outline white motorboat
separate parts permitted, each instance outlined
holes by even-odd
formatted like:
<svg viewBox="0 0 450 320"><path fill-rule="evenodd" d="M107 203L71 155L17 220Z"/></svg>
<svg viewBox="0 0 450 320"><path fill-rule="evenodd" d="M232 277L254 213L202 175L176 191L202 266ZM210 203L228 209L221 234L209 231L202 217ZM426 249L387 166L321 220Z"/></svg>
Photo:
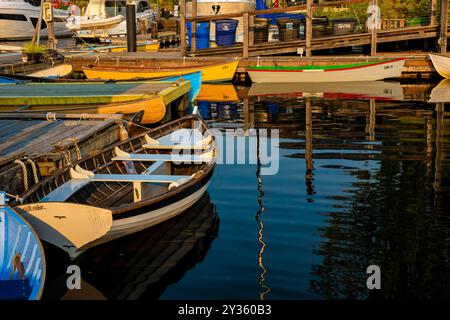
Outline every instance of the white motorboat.
<svg viewBox="0 0 450 320"><path fill-rule="evenodd" d="M40 14L40 0L0 0L0 40L22 40L31 39L34 35ZM63 10L54 9L54 28L56 37L70 36L71 32L64 26L67 22L68 13ZM47 26L44 20L42 21L41 28L41 37L47 37Z"/></svg>
<svg viewBox="0 0 450 320"><path fill-rule="evenodd" d="M75 32L78 37L105 37L126 35L126 23L125 19L126 15L126 1L122 0L90 0L85 13L83 16L73 16L68 19L67 28ZM150 8L147 0L141 0L136 2L136 30L138 34L141 30L143 22L148 28L151 21L155 20L156 14Z"/></svg>

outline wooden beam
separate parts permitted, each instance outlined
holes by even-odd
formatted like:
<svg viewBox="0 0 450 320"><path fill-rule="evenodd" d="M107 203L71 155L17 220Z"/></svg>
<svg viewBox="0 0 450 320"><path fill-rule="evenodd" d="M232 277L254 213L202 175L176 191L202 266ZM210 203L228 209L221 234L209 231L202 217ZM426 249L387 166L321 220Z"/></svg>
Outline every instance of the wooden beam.
<svg viewBox="0 0 450 320"><path fill-rule="evenodd" d="M197 37L196 32L197 28L197 22L190 22L192 23L191 28L191 52L196 52L197 42ZM194 20L197 16L197 0L192 0L192 18L194 18Z"/></svg>
<svg viewBox="0 0 450 320"><path fill-rule="evenodd" d="M448 13L449 5L448 0L441 0L440 15L440 36L439 40L440 52L441 54L445 54L447 53L448 33Z"/></svg>
<svg viewBox="0 0 450 320"><path fill-rule="evenodd" d="M378 22L377 15L377 0L371 0L371 22L369 25L371 24L371 55L373 56L377 55L377 26Z"/></svg>
<svg viewBox="0 0 450 320"><path fill-rule="evenodd" d="M243 17L243 58L248 58L249 56L249 16L248 12L244 12Z"/></svg>
<svg viewBox="0 0 450 320"><path fill-rule="evenodd" d="M311 58L312 54L312 27L313 7L313 0L307 0L306 24L306 56Z"/></svg>
<svg viewBox="0 0 450 320"><path fill-rule="evenodd" d="M182 56L186 56L186 0L181 0L179 1L180 11L180 48Z"/></svg>

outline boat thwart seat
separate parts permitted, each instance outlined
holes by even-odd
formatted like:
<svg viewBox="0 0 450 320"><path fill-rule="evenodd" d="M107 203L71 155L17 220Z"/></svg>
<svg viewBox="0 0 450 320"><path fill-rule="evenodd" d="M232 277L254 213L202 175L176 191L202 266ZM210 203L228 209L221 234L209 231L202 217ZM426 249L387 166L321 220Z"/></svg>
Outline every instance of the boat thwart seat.
<svg viewBox="0 0 450 320"><path fill-rule="evenodd" d="M133 183L133 187L134 201L137 202L142 200L142 183L150 183L169 184L168 188L169 190L182 185L190 181L195 175L190 176L186 175L158 175L146 173L140 174L94 174L92 171L86 170L77 165L75 168L70 168L70 174L73 180L77 181L98 182L124 182ZM156 162L155 165L159 165L161 163Z"/></svg>
<svg viewBox="0 0 450 320"><path fill-rule="evenodd" d="M128 153L117 147L114 150L116 157L112 158L113 161L130 161L153 162L157 162L161 161L166 162L172 162L193 163L197 163L210 162L212 158L212 152L205 153L198 155L186 154L188 155L180 154L134 154Z"/></svg>
<svg viewBox="0 0 450 320"><path fill-rule="evenodd" d="M191 150L202 150L207 149L210 145L212 141L212 136L210 135L204 137L199 129L183 129L175 135L172 134L164 136L156 140L151 138L147 135L144 136L146 142L142 147L146 149L163 150L178 150L182 149Z"/></svg>

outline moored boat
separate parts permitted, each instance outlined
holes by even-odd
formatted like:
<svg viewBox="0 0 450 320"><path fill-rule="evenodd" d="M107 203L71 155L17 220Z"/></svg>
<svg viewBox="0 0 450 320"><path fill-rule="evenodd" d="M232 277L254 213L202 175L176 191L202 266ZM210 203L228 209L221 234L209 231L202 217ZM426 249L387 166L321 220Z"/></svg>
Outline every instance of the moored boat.
<svg viewBox="0 0 450 320"><path fill-rule="evenodd" d="M149 79L162 77L179 76L194 72L201 71L203 82L223 82L232 80L239 64L239 59L232 59L204 61L200 60L186 58L188 59L177 59L157 60L154 65L117 67L111 66L95 66L83 67L83 71L88 79L119 80L124 80L138 78L142 78Z"/></svg>
<svg viewBox="0 0 450 320"><path fill-rule="evenodd" d="M71 49L67 50L68 53L96 53L113 52L117 53L118 52L127 52L127 45L121 44L111 44L113 45L108 45L90 46L85 48ZM155 52L159 50L160 45L159 41L155 40L150 40L148 41L138 42L136 47L138 52Z"/></svg>
<svg viewBox="0 0 450 320"><path fill-rule="evenodd" d="M183 97L189 95L191 88L190 82L183 79L165 82L163 81L155 82L141 81L109 83L85 82L71 83L25 83L20 85L10 84L0 84L0 111L7 112L44 112L109 114L134 114L144 110L142 124L148 124L157 123L165 118L168 110L176 107L177 109L186 107Z"/></svg>
<svg viewBox="0 0 450 320"><path fill-rule="evenodd" d="M35 33L35 31L41 11L41 1L33 0L0 0L0 40L18 40L31 39ZM65 26L68 14L65 10L54 9L53 12L54 32L57 37L70 36L71 33ZM46 22L42 19L41 32L41 37L47 37L48 33Z"/></svg>
<svg viewBox="0 0 450 320"><path fill-rule="evenodd" d="M90 247L145 229L176 216L191 207L206 192L215 167L216 151L214 139L209 133L205 123L199 116L191 115L166 124L111 147L101 152L83 159L60 171L31 188L21 196L21 201L13 204L34 227L41 239L51 243L64 250L74 257ZM57 218L64 212L64 219Z"/></svg>
<svg viewBox="0 0 450 320"><path fill-rule="evenodd" d="M61 78L69 76L72 72L72 65L68 64L63 64L52 67L34 72L28 74L28 76L32 77L49 78Z"/></svg>
<svg viewBox="0 0 450 320"><path fill-rule="evenodd" d="M429 54L429 55L434 67L439 74L443 77L447 79L450 79L450 57L442 55L433 54Z"/></svg>
<svg viewBox="0 0 450 320"><path fill-rule="evenodd" d="M81 16L73 16L69 18L66 27L74 32L78 37L91 39L102 38L107 38L111 36L119 36L127 34L126 21L126 1L122 0L90 0L86 9L85 15ZM148 29L150 22L156 20L156 14L150 8L147 0L138 0L136 3L136 32L139 33L143 28Z"/></svg>
<svg viewBox="0 0 450 320"><path fill-rule="evenodd" d="M38 237L33 229L17 212L6 205L6 194L0 191L0 300L37 300L41 297L45 281L46 270L45 269L45 255L41 244Z"/></svg>
<svg viewBox="0 0 450 320"><path fill-rule="evenodd" d="M271 63L250 65L246 68L252 81L256 83L271 83L280 82L284 83L317 82L344 82L367 81L373 81L400 77L406 60L403 58L398 59L387 59L379 61L359 62L335 65L287 65L285 66Z"/></svg>

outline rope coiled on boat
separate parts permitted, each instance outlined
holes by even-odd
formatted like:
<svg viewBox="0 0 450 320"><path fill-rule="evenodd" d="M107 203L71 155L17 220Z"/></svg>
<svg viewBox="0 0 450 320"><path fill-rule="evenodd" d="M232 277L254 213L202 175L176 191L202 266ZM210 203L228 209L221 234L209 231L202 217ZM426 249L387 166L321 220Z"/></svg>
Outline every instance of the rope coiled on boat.
<svg viewBox="0 0 450 320"><path fill-rule="evenodd" d="M27 192L29 188L28 181L28 174L26 166L24 162L20 160L16 159L18 160L14 160L14 163L19 165L22 169L23 179L24 187L24 191Z"/></svg>
<svg viewBox="0 0 450 320"><path fill-rule="evenodd" d="M38 176L36 164L32 159L28 159L27 162L29 162L31 166L34 180L34 181L36 185L39 181L39 177Z"/></svg>

